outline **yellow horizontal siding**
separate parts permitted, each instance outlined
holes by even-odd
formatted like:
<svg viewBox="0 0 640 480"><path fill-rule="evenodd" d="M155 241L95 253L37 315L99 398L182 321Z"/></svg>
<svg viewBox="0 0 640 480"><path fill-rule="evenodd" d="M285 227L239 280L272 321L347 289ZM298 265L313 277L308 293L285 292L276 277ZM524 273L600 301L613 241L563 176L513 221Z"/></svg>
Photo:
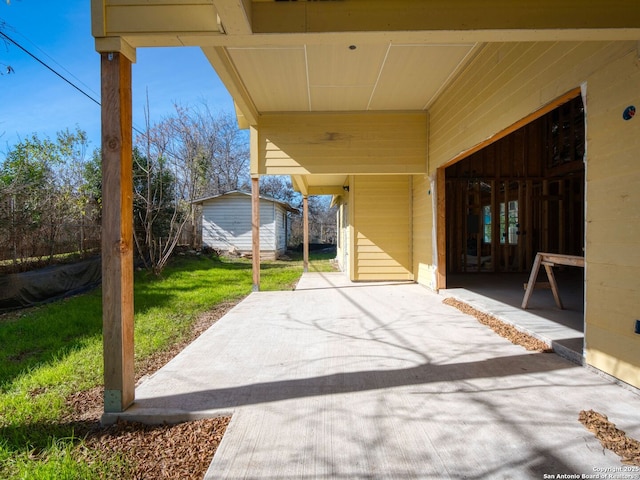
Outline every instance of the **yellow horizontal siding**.
<svg viewBox="0 0 640 480"><path fill-rule="evenodd" d="M330 174L426 173L426 150L427 146L426 113L382 113L346 114L299 114L265 115L260 119L258 145L258 166L260 174L294 174L307 173Z"/></svg>
<svg viewBox="0 0 640 480"><path fill-rule="evenodd" d="M430 192L430 179L423 175L415 175L412 180L412 222L413 270L416 277L416 281L430 288L434 288L434 280L431 269L427 267L433 263L432 246L433 237L432 232L433 219L432 218L432 202L433 198Z"/></svg>
<svg viewBox="0 0 640 480"><path fill-rule="evenodd" d="M637 387L639 383L638 376L638 364L637 359L638 353L638 334L633 337L625 336L612 332L607 328L601 328L596 325L589 325L590 334L586 341L586 360L588 364L592 365L629 384Z"/></svg>
<svg viewBox="0 0 640 480"><path fill-rule="evenodd" d="M559 96L584 82L592 72L598 71L625 53L635 49L634 42L557 42L539 43L491 44L482 50L467 69L468 74L460 77L452 85L434 104L429 113L430 123L429 163L431 172L440 165L461 152L467 150L530 114Z"/></svg>
<svg viewBox="0 0 640 480"><path fill-rule="evenodd" d="M406 274L401 272L399 273L392 271L382 272L376 269L370 273L368 272L359 272L358 277L358 281L406 281L411 280Z"/></svg>
<svg viewBox="0 0 640 480"><path fill-rule="evenodd" d="M629 160L626 155L620 165L616 165L616 169L608 168L602 168L602 175L590 181L589 201L587 216L587 222L603 220L607 221L629 223L640 222L640 210L632 211L628 206L640 204L640 172L631 172L631 166L633 162L637 163L638 159ZM611 176L611 170L617 171L621 170L626 174L620 175ZM595 176L594 172L590 172L590 178Z"/></svg>
<svg viewBox="0 0 640 480"><path fill-rule="evenodd" d="M587 220L586 241L587 282L586 299L586 329L587 361L592 365L640 388L640 336L634 333L635 320L639 318L638 299L640 295L640 196L637 189L640 184L640 164L637 153L640 149L640 122L636 119L626 121L621 117L625 107L631 104L639 105L640 70L637 65L637 52L632 51L589 77L587 84L587 161L586 216Z"/></svg>
<svg viewBox="0 0 640 480"><path fill-rule="evenodd" d="M354 258L354 280L411 280L411 240L410 236L411 216L411 182L409 176L356 176L351 184L354 202L354 238L353 242Z"/></svg>
<svg viewBox="0 0 640 480"><path fill-rule="evenodd" d="M457 155L479 144L574 88L584 85L586 89L586 124L587 146L586 173L586 250L585 335L588 363L640 388L640 336L633 333L634 321L639 318L637 299L640 292L640 218L640 164L637 153L640 149L640 120L622 120L622 111L629 105L640 106L640 72L637 65L637 42L549 42L520 44L490 44L480 51L462 75L456 79L431 108L429 114L429 168L430 174ZM433 271L435 259L428 261L429 253L420 247L420 238L429 238L421 223L433 224L432 214L425 212L419 217L419 188L414 188L414 267L421 281Z"/></svg>

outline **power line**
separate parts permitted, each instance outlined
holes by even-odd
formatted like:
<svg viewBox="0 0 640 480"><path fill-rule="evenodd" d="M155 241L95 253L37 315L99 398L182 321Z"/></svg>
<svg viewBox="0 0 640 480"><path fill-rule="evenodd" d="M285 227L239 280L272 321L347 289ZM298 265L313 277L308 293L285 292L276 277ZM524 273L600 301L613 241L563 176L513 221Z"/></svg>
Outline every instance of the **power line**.
<svg viewBox="0 0 640 480"><path fill-rule="evenodd" d="M16 46L28 55L68 84L85 96L95 103L99 106L102 104L74 83L61 74L42 60L28 50L12 38L5 33L0 30L0 36L1 36Z"/></svg>
<svg viewBox="0 0 640 480"><path fill-rule="evenodd" d="M83 86L85 90L89 92L96 97L100 97L98 93L76 76L63 65L23 34L18 31L14 28L10 27L10 30L16 34L23 39L34 48L56 65L70 77L74 79L78 84Z"/></svg>
<svg viewBox="0 0 640 480"><path fill-rule="evenodd" d="M1 36L19 48L28 55L57 76L93 102L101 107L101 102L97 100L81 88L38 57L5 33L0 30L0 36ZM144 133L133 125L132 129L137 133L144 136Z"/></svg>
<svg viewBox="0 0 640 480"><path fill-rule="evenodd" d="M100 107L101 107L101 102L97 100L74 83L38 57L5 33L0 30L0 36L4 38L16 46L47 69L57 76ZM142 131L134 125L132 125L132 130L139 134L144 136L149 135ZM168 150L165 152L173 158L178 159L178 155ZM60 65L63 69L65 68Z"/></svg>

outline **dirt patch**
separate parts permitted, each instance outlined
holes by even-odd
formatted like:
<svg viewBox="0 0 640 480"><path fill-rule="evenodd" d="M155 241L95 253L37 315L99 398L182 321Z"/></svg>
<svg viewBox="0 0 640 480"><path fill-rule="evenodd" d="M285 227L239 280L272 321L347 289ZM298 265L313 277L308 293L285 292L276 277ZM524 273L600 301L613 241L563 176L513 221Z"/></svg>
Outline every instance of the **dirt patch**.
<svg viewBox="0 0 640 480"><path fill-rule="evenodd" d="M495 317L480 311L463 302L454 299L450 297L443 300L443 303L456 308L466 314L473 316L481 323L491 328L494 332L510 341L514 344L519 345L530 351L535 351L548 353L553 351L548 344L530 335L520 331L514 327L500 320Z"/></svg>
<svg viewBox="0 0 640 480"><path fill-rule="evenodd" d="M103 409L103 386L88 390L74 393L66 399L70 413L62 420L73 425L76 436L85 440L76 452L79 461L87 462L118 457L123 459L121 471L113 472L113 478L124 479L192 479L203 478L231 418L223 417L194 421L173 425L146 425L139 423L121 421L105 428L99 424ZM153 373L165 364L238 303L238 301L221 304L201 316L193 325L188 336L168 349L136 364L136 380Z"/></svg>
<svg viewBox="0 0 640 480"><path fill-rule="evenodd" d="M622 463L629 465L640 466L640 442L627 436L624 431L617 429L615 424L611 423L605 415L591 410L580 412L578 419L586 428L594 434L604 448L609 450L621 457Z"/></svg>

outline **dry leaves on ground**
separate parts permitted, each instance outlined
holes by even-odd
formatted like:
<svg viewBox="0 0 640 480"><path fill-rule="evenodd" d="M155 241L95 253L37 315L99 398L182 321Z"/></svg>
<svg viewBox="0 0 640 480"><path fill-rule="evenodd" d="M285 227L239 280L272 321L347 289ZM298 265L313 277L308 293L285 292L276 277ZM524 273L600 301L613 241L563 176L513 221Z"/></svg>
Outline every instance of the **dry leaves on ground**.
<svg viewBox="0 0 640 480"><path fill-rule="evenodd" d="M581 411L578 418L583 425L596 436L604 448L609 450L621 457L622 463L636 466L640 466L640 442L632 438L627 437L624 431L617 429L615 424L611 423L606 416L592 410Z"/></svg>
<svg viewBox="0 0 640 480"><path fill-rule="evenodd" d="M80 461L106 460L117 456L125 460L122 471L114 472L114 477L122 478L151 480L158 479L194 479L203 478L231 418L221 417L194 421L173 425L147 425L131 422L119 422L113 425L104 427L99 424L103 406L103 386L92 389L75 393L66 399L71 412L64 420L73 425L77 436L86 439L77 452ZM229 302L217 306L199 318L185 340L160 353L145 360L136 365L137 380L154 372L164 365L233 307L238 302Z"/></svg>
<svg viewBox="0 0 640 480"><path fill-rule="evenodd" d="M523 347L530 351L549 352L553 352L548 344L530 335L520 331L514 327L488 314L482 312L465 303L449 297L442 302L454 307L466 314L473 316L481 323L487 326L499 335L515 344Z"/></svg>

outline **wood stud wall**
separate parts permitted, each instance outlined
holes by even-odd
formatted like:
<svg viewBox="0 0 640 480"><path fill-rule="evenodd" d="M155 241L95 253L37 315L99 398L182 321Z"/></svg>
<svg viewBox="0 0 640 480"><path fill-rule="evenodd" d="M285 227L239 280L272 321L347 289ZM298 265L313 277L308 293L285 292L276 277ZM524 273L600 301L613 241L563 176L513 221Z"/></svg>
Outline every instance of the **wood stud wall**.
<svg viewBox="0 0 640 480"><path fill-rule="evenodd" d="M528 272L537 251L583 255L584 235L584 109L579 96L545 115L451 166L446 169L447 241L447 271L454 273L471 272ZM508 238L502 239L499 225L501 204L507 209L510 202L518 202L517 240L510 245ZM484 241L482 208L490 205L492 222L490 242Z"/></svg>

